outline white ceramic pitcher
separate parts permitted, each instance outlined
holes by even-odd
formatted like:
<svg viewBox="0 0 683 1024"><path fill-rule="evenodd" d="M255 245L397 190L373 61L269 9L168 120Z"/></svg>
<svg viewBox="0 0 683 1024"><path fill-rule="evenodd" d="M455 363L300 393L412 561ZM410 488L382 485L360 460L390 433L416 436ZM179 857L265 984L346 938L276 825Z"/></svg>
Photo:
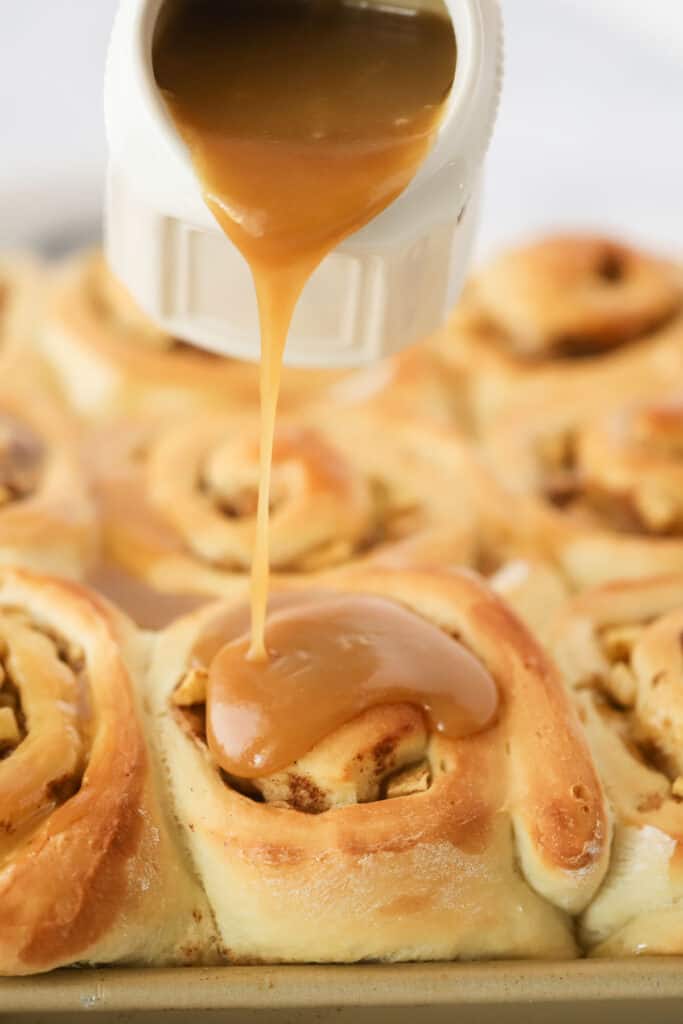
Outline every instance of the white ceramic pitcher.
<svg viewBox="0 0 683 1024"><path fill-rule="evenodd" d="M469 260L476 219L478 181L497 110L501 76L502 29L496 0L394 0L391 5L445 7L453 23L457 42L457 63L453 86L435 143L409 187L381 214L334 250L313 274L298 304L284 359L290 365L339 366L371 362L409 345L439 325L457 296ZM188 342L227 355L257 360L260 349L255 295L246 261L221 231L204 202L187 151L170 118L153 76L152 55L155 28L164 0L121 0L111 39L105 80L105 109L110 156L105 231L107 256L111 267L146 312L167 331Z"/></svg>

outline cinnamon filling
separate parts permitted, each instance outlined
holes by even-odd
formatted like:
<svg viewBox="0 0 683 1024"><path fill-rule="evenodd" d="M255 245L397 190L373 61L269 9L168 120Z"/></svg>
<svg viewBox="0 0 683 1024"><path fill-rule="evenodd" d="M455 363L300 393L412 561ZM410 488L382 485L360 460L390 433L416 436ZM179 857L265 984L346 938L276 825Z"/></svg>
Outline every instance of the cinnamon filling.
<svg viewBox="0 0 683 1024"><path fill-rule="evenodd" d="M677 731L674 726L675 709L671 708L668 713L646 714L639 692L638 681L634 658L637 647L643 640L651 624L645 621L606 627L599 632L598 641L608 667L606 672L586 681L583 687L593 691L600 713L634 759L661 778L651 785L651 790L639 794L638 812L645 813L658 810L664 802L664 795L677 802L683 799L683 759L678 753ZM649 684L657 687L657 678Z"/></svg>
<svg viewBox="0 0 683 1024"><path fill-rule="evenodd" d="M194 651L193 666L176 689L173 699L193 734L207 744L216 763L231 783L251 794L255 788L268 798L269 789L281 793L285 781L291 800L281 801L302 809L320 808L320 794L311 794L312 776L304 771L305 761L328 744L330 761L337 759L362 760L370 734L374 770L365 778L368 799L379 799L427 789L432 777L425 757L428 734L439 734L452 739L467 737L490 726L497 714L498 694L495 682L481 663L458 641L395 602L375 596L313 593L275 596L268 615L266 636L272 656L266 665L248 660L248 611L243 608L226 615L209 630ZM308 800L290 792L308 779ZM373 710L382 709L378 735L371 717ZM337 748L333 742L345 729L348 739ZM386 742L383 764L377 767L383 737Z"/></svg>
<svg viewBox="0 0 683 1024"><path fill-rule="evenodd" d="M83 652L49 628L30 619L20 610L5 609L0 614L0 860L20 842L25 841L47 816L77 792L81 784L90 745L91 717L88 682Z"/></svg>
<svg viewBox="0 0 683 1024"><path fill-rule="evenodd" d="M566 364L588 362L606 355L618 348L624 348L641 340L644 335L650 333L649 328L628 338L615 342L605 337L576 334L559 334L547 337L541 350L533 352L519 351L516 341L493 323L482 313L477 330L481 338L502 352L514 354L514 358L532 367L561 362ZM659 326L664 328L666 320Z"/></svg>
<svg viewBox="0 0 683 1024"><path fill-rule="evenodd" d="M29 497L38 489L44 454L44 445L24 423L8 415L0 413L0 508Z"/></svg>
<svg viewBox="0 0 683 1024"><path fill-rule="evenodd" d="M393 201L408 184L431 146L455 72L455 40L449 20L431 13L329 0L237 0L228 4L198 0L167 5L160 20L154 50L155 76L181 135L187 143L210 210L250 265L257 295L261 328L261 459L256 531L252 567L252 658L266 660L265 623L269 570L268 530L273 442L283 355L290 323L302 289L320 262L345 237L361 228Z"/></svg>

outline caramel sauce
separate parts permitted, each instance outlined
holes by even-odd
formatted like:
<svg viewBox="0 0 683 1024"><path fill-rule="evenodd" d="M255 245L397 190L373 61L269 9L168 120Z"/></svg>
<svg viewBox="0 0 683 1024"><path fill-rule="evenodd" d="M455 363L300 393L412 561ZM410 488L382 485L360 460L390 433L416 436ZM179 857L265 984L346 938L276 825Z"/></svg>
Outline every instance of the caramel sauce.
<svg viewBox="0 0 683 1024"><path fill-rule="evenodd" d="M248 659L249 631L223 645L210 661L206 708L206 728L209 747L219 766L233 776L245 779L263 777L292 764L325 737L367 709L380 704L411 703L423 708L433 730L455 739L478 732L494 721L498 700L496 684L488 671L463 645L411 611L382 597L354 594L322 595L296 596L269 611L265 635L270 656L266 666ZM240 624L238 614L232 626Z"/></svg>
<svg viewBox="0 0 683 1024"><path fill-rule="evenodd" d="M268 530L272 450L283 354L291 319L302 289L321 260L346 236L358 230L394 200L409 183L430 147L453 79L456 53L452 24L436 14L348 4L335 0L234 0L229 3L189 0L166 6L155 41L154 63L156 78L179 131L187 143L207 203L225 233L240 250L251 268L258 301L261 335L261 432L259 493L252 570L252 623L250 656L262 662L267 658L265 631L269 571Z"/></svg>

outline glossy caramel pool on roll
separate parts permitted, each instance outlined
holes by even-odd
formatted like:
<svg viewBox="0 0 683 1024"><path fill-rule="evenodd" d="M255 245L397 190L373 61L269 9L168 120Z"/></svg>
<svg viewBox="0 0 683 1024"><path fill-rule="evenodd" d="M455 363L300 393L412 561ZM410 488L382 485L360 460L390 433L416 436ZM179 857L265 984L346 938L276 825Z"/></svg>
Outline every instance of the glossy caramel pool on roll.
<svg viewBox="0 0 683 1024"><path fill-rule="evenodd" d="M422 708L434 730L454 739L479 732L494 720L498 702L496 684L487 669L464 646L432 624L394 602L374 595L296 595L271 611L266 623L266 640L270 656L266 664L247 659L248 631L219 649L210 662L206 711L207 739L213 755L224 770L240 778L259 778L290 765L325 737L367 709L380 704L412 703Z"/></svg>

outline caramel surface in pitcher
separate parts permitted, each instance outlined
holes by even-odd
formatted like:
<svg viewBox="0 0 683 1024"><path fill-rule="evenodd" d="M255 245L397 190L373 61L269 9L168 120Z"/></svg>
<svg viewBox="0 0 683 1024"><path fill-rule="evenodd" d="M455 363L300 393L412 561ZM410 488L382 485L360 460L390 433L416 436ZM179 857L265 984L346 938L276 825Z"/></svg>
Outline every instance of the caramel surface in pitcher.
<svg viewBox="0 0 683 1024"><path fill-rule="evenodd" d="M456 49L451 21L437 14L328 0L184 0L166 6L154 45L154 73L177 126L188 146L209 208L251 267L258 300L261 334L261 474L252 575L252 656L263 661L268 580L268 514L273 436L283 352L291 319L301 291L318 264L343 238L359 229L395 199L410 182L433 140L455 73Z"/></svg>
<svg viewBox="0 0 683 1024"><path fill-rule="evenodd" d="M497 686L487 669L462 644L404 607L381 597L358 594L295 595L271 608L265 629L269 660L265 665L246 658L250 638L247 632L221 647L209 662L206 723L208 744L219 765L230 774L244 779L262 777L292 764L325 737L368 708L380 704L412 703L423 709L433 729L455 739L478 732L494 721L498 703Z"/></svg>

